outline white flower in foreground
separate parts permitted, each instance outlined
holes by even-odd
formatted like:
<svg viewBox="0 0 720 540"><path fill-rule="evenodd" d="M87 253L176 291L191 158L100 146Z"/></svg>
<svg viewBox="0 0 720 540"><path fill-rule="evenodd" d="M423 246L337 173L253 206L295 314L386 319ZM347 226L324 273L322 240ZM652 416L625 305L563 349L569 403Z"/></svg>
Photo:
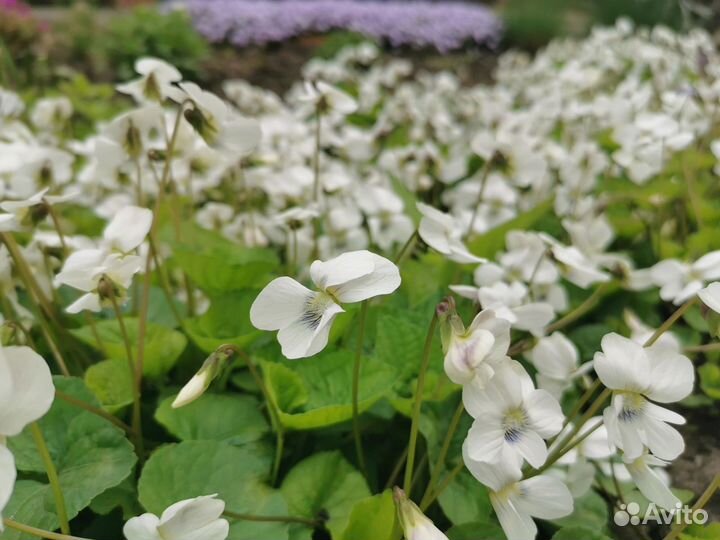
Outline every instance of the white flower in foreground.
<svg viewBox="0 0 720 540"><path fill-rule="evenodd" d="M611 442L623 451L625 459L634 460L642 455L646 447L660 459L673 460L684 451L684 442L681 434L667 423L682 424L686 421L681 415L650 402L672 403L681 400L691 393L694 382L694 370L690 360L677 352L662 346L644 347L627 338L613 333L604 336L601 343L602 351L595 354L594 367L602 383L613 391L612 403L604 411L604 419Z"/></svg>
<svg viewBox="0 0 720 540"><path fill-rule="evenodd" d="M485 310L479 313L467 329L453 308L445 320L441 320L441 335L445 352L444 365L445 372L454 383L463 385L470 384L482 389L495 373L495 366L505 359L510 343L510 325L505 319L497 318L492 310Z"/></svg>
<svg viewBox="0 0 720 540"><path fill-rule="evenodd" d="M5 445L6 438L18 435L26 425L37 420L47 413L53 401L55 391L50 371L44 359L29 347L0 347L0 514L9 500L13 490L16 477L15 462L12 454ZM0 531L2 531L2 519L0 515Z"/></svg>
<svg viewBox="0 0 720 540"><path fill-rule="evenodd" d="M44 359L29 347L24 346L0 347L0 441L7 437L18 435L26 425L39 419L47 413L54 399L55 390L50 371Z"/></svg>
<svg viewBox="0 0 720 540"><path fill-rule="evenodd" d="M698 292L698 296L706 306L717 313L720 313L720 282L714 282Z"/></svg>
<svg viewBox="0 0 720 540"><path fill-rule="evenodd" d="M162 102L168 97L175 96L181 91L172 84L181 81L182 75L174 66L160 59L149 57L145 57L137 60L134 67L136 72L142 77L127 83L117 85L116 89L120 92L132 96L138 103L144 103L149 101Z"/></svg>
<svg viewBox="0 0 720 540"><path fill-rule="evenodd" d="M12 494L17 474L13 454L2 444L0 444L0 532L4 531L2 519L2 512L9 500Z"/></svg>
<svg viewBox="0 0 720 540"><path fill-rule="evenodd" d="M558 331L547 337L540 338L535 346L527 355L538 371L537 381L538 387L551 393L555 398L559 399L565 390L571 386L574 379L583 375L592 368L592 362L588 362L579 367L579 355L576 346L564 335Z"/></svg>
<svg viewBox="0 0 720 540"><path fill-rule="evenodd" d="M673 259L662 260L651 268L651 278L653 283L660 288L660 296L663 300L670 301L677 305L684 302L699 292L707 282L720 279L720 251L713 251L703 256L691 264L686 263Z"/></svg>
<svg viewBox="0 0 720 540"><path fill-rule="evenodd" d="M320 291L312 291L289 277L276 278L263 289L255 300L250 310L250 318L253 325L260 330L279 330L277 337L282 347L283 355L290 359L308 357L318 353L326 346L332 322L337 315L344 311L340 304L357 302L381 295L390 294L399 287L401 280L398 268L391 261L365 250L344 253L325 262L317 260L310 267L311 278Z"/></svg>
<svg viewBox="0 0 720 540"><path fill-rule="evenodd" d="M490 501L507 538L513 540L534 540L537 534L537 527L532 518L549 519L557 519L571 514L573 510L573 498L566 485L558 479L544 474L523 480L519 470L505 465L489 464L472 459L468 452L469 444L467 440L463 447L463 458L466 466L476 479L489 488Z"/></svg>
<svg viewBox="0 0 720 540"><path fill-rule="evenodd" d="M216 498L216 495L208 495L178 502L167 508L159 518L153 514L147 513L131 519L125 524L123 532L127 540L225 540L229 533L229 522L221 517L226 506L224 502Z"/></svg>
<svg viewBox="0 0 720 540"><path fill-rule="evenodd" d="M471 254L461 240L463 232L454 218L428 205L417 202L417 208L423 216L420 222L418 233L422 240L429 246L453 261L461 264L486 262L486 260Z"/></svg>
<svg viewBox="0 0 720 540"><path fill-rule="evenodd" d="M405 536L406 540L448 540L446 535L440 531L428 517L424 515L417 505L407 498L406 494L402 489L395 487L393 491L394 498L400 523Z"/></svg>
<svg viewBox="0 0 720 540"><path fill-rule="evenodd" d="M335 87L322 81L306 81L304 87L305 93L300 99L305 102L311 103L322 111L334 111L344 115L351 114L357 110L357 103L350 95Z"/></svg>
<svg viewBox="0 0 720 540"><path fill-rule="evenodd" d="M664 467L667 463L648 453L645 453L634 460L625 460L625 465L634 482L642 494L651 501L664 508L670 510L674 510L680 501L672 492L661 476L658 473L656 467Z"/></svg>
<svg viewBox="0 0 720 540"><path fill-rule="evenodd" d="M498 366L492 379L483 391L467 385L463 389L463 401L469 414L475 418L466 440L467 453L471 459L515 468L519 472L524 458L536 470L546 462L548 451L544 440L556 434L561 430L564 418L559 404L547 391L535 389L530 377L518 362L509 360Z"/></svg>

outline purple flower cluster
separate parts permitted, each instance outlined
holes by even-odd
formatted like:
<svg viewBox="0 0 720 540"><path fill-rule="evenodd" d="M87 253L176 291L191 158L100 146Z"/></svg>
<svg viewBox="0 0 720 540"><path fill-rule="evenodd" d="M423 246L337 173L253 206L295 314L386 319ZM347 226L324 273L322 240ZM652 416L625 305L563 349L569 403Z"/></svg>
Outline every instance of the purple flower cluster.
<svg viewBox="0 0 720 540"><path fill-rule="evenodd" d="M385 40L392 45L433 46L442 52L463 47L468 41L491 46L497 44L502 32L502 23L486 6L454 2L435 3L427 1L283 0L274 2L253 0L188 0L188 9L199 32L212 42L228 41L238 46L282 41L299 35L338 29L360 33L379 40Z"/></svg>

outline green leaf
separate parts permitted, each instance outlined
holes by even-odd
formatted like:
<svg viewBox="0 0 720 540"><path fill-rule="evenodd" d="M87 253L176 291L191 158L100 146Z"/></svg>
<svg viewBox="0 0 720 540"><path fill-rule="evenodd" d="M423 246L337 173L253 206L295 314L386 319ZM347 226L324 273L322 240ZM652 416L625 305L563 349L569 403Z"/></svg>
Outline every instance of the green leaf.
<svg viewBox="0 0 720 540"><path fill-rule="evenodd" d="M70 520L91 503L93 499L105 491L123 482L132 472L136 459L133 448L122 431L109 422L95 415L57 399L50 410L39 423L58 474ZM9 446L15 457L17 470L30 473L38 473L45 479L45 468L38 455L33 438L27 428L22 434L9 440ZM99 407L96 400L80 379L60 377L53 377L57 389L76 398ZM11 507L20 507L30 515L26 523L35 526L41 526L40 521L49 520L44 512L38 511L35 502L14 501L17 497L22 498L24 492L15 492L11 501ZM33 497L49 512L54 512L54 501L49 485L33 483ZM37 516L32 516L32 512L37 512Z"/></svg>
<svg viewBox="0 0 720 540"><path fill-rule="evenodd" d="M352 385L354 353L347 351L335 351L321 354L308 361L292 362L279 364L263 363L265 380L271 395L280 409L280 420L285 427L298 430L320 428L344 422L352 418ZM389 393L394 383L396 372L393 368L372 358L363 358L359 387L359 411L363 412Z"/></svg>
<svg viewBox="0 0 720 540"><path fill-rule="evenodd" d="M11 499L3 511L3 515L22 523L46 530L56 530L59 526L59 521L54 511L50 511L54 506L46 507L46 500L49 490L49 485L31 480L18 480L15 485ZM7 527L0 536L0 540L36 540L35 536L24 534Z"/></svg>
<svg viewBox="0 0 720 540"><path fill-rule="evenodd" d="M690 525L679 537L680 540L717 540L720 536L720 524L715 523L704 526L700 525Z"/></svg>
<svg viewBox="0 0 720 540"><path fill-rule="evenodd" d="M382 493L359 501L354 505L350 514L347 526L339 540L395 540L393 535L396 525L396 511L392 493L389 489Z"/></svg>
<svg viewBox="0 0 720 540"><path fill-rule="evenodd" d="M104 408L110 412L114 413L131 404L133 400L132 378L126 361L112 360L105 360L91 366L85 373L85 382L88 387L97 397Z"/></svg>
<svg viewBox="0 0 720 540"><path fill-rule="evenodd" d="M137 500L137 490L135 485L134 478L129 477L119 485L109 489L96 497L90 505L90 509L97 514L102 515L110 514L116 508L121 508L125 521L142 513L142 509Z"/></svg>
<svg viewBox="0 0 720 540"><path fill-rule="evenodd" d="M499 226L483 234L471 238L467 243L469 249L473 254L490 259L492 258L505 247L505 239L508 232L514 230L531 230L536 223L553 209L553 200L550 199L534 207L530 210Z"/></svg>
<svg viewBox="0 0 720 540"><path fill-rule="evenodd" d="M314 519L324 513L328 518L326 525L334 538L341 538L342 532L347 528L353 508L357 502L371 495L362 475L351 466L338 451L316 453L299 463L288 473L281 487L281 491L287 502L289 511L293 515Z"/></svg>
<svg viewBox="0 0 720 540"><path fill-rule="evenodd" d="M187 338L181 333L172 329L149 322L146 329L144 353L143 375L153 378L161 376L170 371L187 345ZM127 361L126 348L118 322L114 319L96 322L96 328L104 347L105 352L110 359ZM137 318L126 317L124 321L132 348L133 359L137 359L138 328L140 323ZM90 326L84 326L70 331L82 341L92 347L99 348Z"/></svg>
<svg viewBox="0 0 720 540"><path fill-rule="evenodd" d="M471 522L487 522L492 514L492 510L487 489L468 473L464 470L454 479L440 495L439 502L444 513L453 524L459 525Z"/></svg>
<svg viewBox="0 0 720 540"><path fill-rule="evenodd" d="M234 394L205 394L198 400L178 409L171 408L174 396L166 399L161 403L155 415L156 420L173 435L181 440L207 440L230 441L236 444L257 441L270 430L268 424L260 409L260 403L254 397Z"/></svg>
<svg viewBox="0 0 720 540"><path fill-rule="evenodd" d="M288 514L288 509L281 494L264 483L269 473L271 458L269 448L255 443L238 446L218 441L186 441L178 444L166 445L155 451L145 465L138 485L139 499L144 508L149 512L159 515L170 505L181 500L217 493L219 498L226 502L226 509L231 512L256 515L283 516ZM288 540L288 527L286 523L237 521L231 521L229 540L255 540L259 538L271 538L279 540Z"/></svg>
<svg viewBox="0 0 720 540"><path fill-rule="evenodd" d="M186 272L193 282L208 293L223 294L227 292L250 288L264 284L267 280L267 274L279 265L279 260L274 251L268 249L244 247L236 244L213 232L205 230L193 224L184 226L181 234L182 242L170 241L173 248L173 261Z"/></svg>
<svg viewBox="0 0 720 540"><path fill-rule="evenodd" d="M589 527L581 527L565 527L556 532L553 536L551 540L612 540L611 538L599 531Z"/></svg>
<svg viewBox="0 0 720 540"><path fill-rule="evenodd" d="M232 344L243 350L263 333L254 328L250 322L249 315L250 307L258 292L254 290L226 294L212 298L210 307L207 312L198 317L184 320L184 327L192 340L206 353L211 353L224 344Z"/></svg>
<svg viewBox="0 0 720 540"><path fill-rule="evenodd" d="M571 527L588 528L600 532L605 532L609 519L609 515L607 503L600 495L592 490L585 495L575 500L573 513L566 517L556 520L551 521L561 527L573 528Z"/></svg>
<svg viewBox="0 0 720 540"><path fill-rule="evenodd" d="M698 368L698 372L700 376L700 387L708 396L716 400L720 400L720 365L707 363Z"/></svg>

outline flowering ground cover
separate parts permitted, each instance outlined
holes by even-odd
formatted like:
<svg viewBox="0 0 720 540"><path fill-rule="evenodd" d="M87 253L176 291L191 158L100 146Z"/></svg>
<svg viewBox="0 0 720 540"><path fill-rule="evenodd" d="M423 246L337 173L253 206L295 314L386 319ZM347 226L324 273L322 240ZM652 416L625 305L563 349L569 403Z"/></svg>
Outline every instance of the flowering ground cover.
<svg viewBox="0 0 720 540"><path fill-rule="evenodd" d="M637 30L622 20L579 41L555 41L532 58L512 51L501 56L494 85L463 86L452 72L415 73L410 62L387 58L371 43L344 49L332 60L313 59L285 97L238 81L226 81L222 98L183 78L175 67L157 58L138 58L135 78L116 85L127 106L90 126L65 94L26 98L5 88L0 93L0 277L3 321L0 354L0 539L255 540L375 540L692 539L720 537L719 525L707 523L720 478L712 461L694 492L674 482L673 463L688 454L697 410L715 419L720 391L720 263L717 106L720 56L704 31Z"/></svg>

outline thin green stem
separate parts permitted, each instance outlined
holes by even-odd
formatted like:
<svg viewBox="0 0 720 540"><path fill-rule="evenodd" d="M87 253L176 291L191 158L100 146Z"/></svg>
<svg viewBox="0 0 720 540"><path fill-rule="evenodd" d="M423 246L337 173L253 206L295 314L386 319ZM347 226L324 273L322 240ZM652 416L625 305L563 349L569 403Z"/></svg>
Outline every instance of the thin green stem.
<svg viewBox="0 0 720 540"><path fill-rule="evenodd" d="M60 391L56 389L55 397L72 405L85 410L102 418L112 423L132 436L135 436L133 429L118 418L102 409L96 407L86 402Z"/></svg>
<svg viewBox="0 0 720 540"><path fill-rule="evenodd" d="M720 487L720 474L716 474L711 483L701 495L693 506L692 511L703 509L712 498ZM670 532L665 536L663 540L675 540L688 524L686 519L679 524L672 527Z"/></svg>
<svg viewBox="0 0 720 540"><path fill-rule="evenodd" d="M305 525L312 528L315 528L321 525L320 521L307 518L291 516L266 516L245 514L228 511L224 511L223 515L231 519L243 521L262 522L269 522L292 523Z"/></svg>
<svg viewBox="0 0 720 540"><path fill-rule="evenodd" d="M448 474L437 487L437 488L427 500L424 505L420 504L420 509L424 512L447 488L462 470L464 467L464 462L461 460Z"/></svg>
<svg viewBox="0 0 720 540"><path fill-rule="evenodd" d="M61 224L59 217L53 206L49 202L44 202L45 207L47 210L58 236L63 252L64 256L67 256L68 252L68 247L66 243L65 236Z"/></svg>
<svg viewBox="0 0 720 540"><path fill-rule="evenodd" d="M475 203L472 215L465 236L468 237L473 233L476 220L479 208L482 203L487 183L487 179L491 170L495 157L493 154L485 163L481 175L480 184L480 188L477 199Z"/></svg>
<svg viewBox="0 0 720 540"><path fill-rule="evenodd" d="M389 477L386 483L385 488L386 490L391 488L396 482L396 480L399 476L403 466L406 462L408 453L408 447L405 448L397 460Z"/></svg>
<svg viewBox="0 0 720 540"><path fill-rule="evenodd" d="M37 528L21 523L15 521L11 519L5 518L2 521L5 526L11 529L39 538L43 538L49 540L91 540L86 538L62 534Z"/></svg>
<svg viewBox="0 0 720 540"><path fill-rule="evenodd" d="M368 300L364 300L362 304L360 316L355 358L353 370L352 395L353 431L357 458L360 469L364 476L367 477L367 471L364 456L362 439L359 421L359 392L361 369L362 357L368 308Z"/></svg>
<svg viewBox="0 0 720 540"><path fill-rule="evenodd" d="M132 344L125 324L124 317L118 304L114 293L110 293L109 298L116 316L123 341L125 346L128 368L131 381L137 380L137 371L138 367L133 359ZM132 386L133 402L132 421L131 420L132 429L135 435L136 444L139 456L143 456L142 418L141 413L141 395L138 387L134 383Z"/></svg>
<svg viewBox="0 0 720 540"><path fill-rule="evenodd" d="M399 251L395 257L394 260L395 265L399 266L407 255L409 255L412 251L418 238L418 230L416 229Z"/></svg>
<svg viewBox="0 0 720 540"><path fill-rule="evenodd" d="M313 257L316 258L319 254L319 240L321 228L320 195L321 190L320 169L321 139L322 113L318 105L315 115L316 116L315 137L315 147L313 163L313 173L314 177L313 184L313 201L319 214L313 219L314 229Z"/></svg>
<svg viewBox="0 0 720 540"><path fill-rule="evenodd" d="M653 334L644 344L644 347L650 347L683 316L684 313L697 302L697 297L693 297L677 308L670 316Z"/></svg>
<svg viewBox="0 0 720 540"><path fill-rule="evenodd" d="M599 285L590 296L577 307L555 322L546 327L545 332L547 334L564 328L579 319L594 308L601 299L606 293L612 282L606 282Z"/></svg>
<svg viewBox="0 0 720 540"><path fill-rule="evenodd" d="M410 498L411 486L419 427L419 422L424 391L426 373L429 363L432 344L435 332L438 322L437 312L434 312L428 330L425 341L422 359L415 392L415 400L412 414L410 435L408 447L408 456L406 464L404 479L404 490Z"/></svg>
<svg viewBox="0 0 720 540"><path fill-rule="evenodd" d="M30 425L32 435L36 445L39 454L43 462L54 499L55 503L57 516L60 524L60 529L64 535L70 535L70 527L64 498L57 471L53 462L45 440L39 425L36 421Z"/></svg>
<svg viewBox="0 0 720 540"><path fill-rule="evenodd" d="M421 500L421 505L428 500L444 468L445 462L450 445L459 425L464 412L464 403L461 399L450 422L447 432L436 461L431 472L431 476L424 494Z"/></svg>

